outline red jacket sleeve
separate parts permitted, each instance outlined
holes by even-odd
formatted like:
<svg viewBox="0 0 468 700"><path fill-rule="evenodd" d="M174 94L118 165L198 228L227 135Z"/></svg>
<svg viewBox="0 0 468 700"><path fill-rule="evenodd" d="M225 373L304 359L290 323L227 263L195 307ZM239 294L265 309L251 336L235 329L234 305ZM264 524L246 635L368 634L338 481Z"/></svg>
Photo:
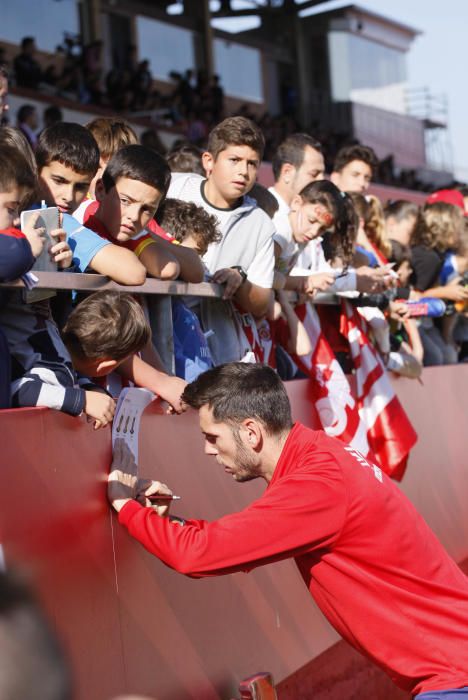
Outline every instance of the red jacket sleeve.
<svg viewBox="0 0 468 700"><path fill-rule="evenodd" d="M342 478L322 479L318 476L305 473L283 478L268 488L263 496L241 512L231 514L212 522L201 520L188 520L183 526L157 515L153 509L143 507L134 501L127 503L119 514L119 520L146 549L172 568L187 575L197 577L225 574L245 570L331 545L339 535L344 521L347 500Z"/></svg>

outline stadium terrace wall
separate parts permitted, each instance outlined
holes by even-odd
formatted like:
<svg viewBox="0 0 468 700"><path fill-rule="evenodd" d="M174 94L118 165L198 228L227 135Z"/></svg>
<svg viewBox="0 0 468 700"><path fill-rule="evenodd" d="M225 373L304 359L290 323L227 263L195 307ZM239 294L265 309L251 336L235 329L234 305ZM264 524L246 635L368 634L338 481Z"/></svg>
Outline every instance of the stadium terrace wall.
<svg viewBox="0 0 468 700"><path fill-rule="evenodd" d="M274 674L280 700L333 700L344 697L383 700L405 697L391 686L387 678L342 643L314 605L293 562L289 560L244 574L194 581L171 571L143 550L118 524L107 503L105 481L111 458L110 429L95 432L84 418L74 418L46 409L21 409L0 412L0 428L3 439L0 459L2 504L0 511L0 538L7 567L20 566L34 584L70 656L76 680L76 700L104 700L126 692L146 694L159 700L235 698L239 681L254 672L266 669ZM423 384L399 378L393 384L420 437L401 487L420 510L458 563L468 558L466 419L468 412L468 366L424 369ZM264 489L262 482L237 485L204 455L195 413L168 417L158 404L152 404L143 415L140 440L140 473L165 481L183 498L174 512L209 519L243 508ZM316 420L310 401L308 380L288 383L295 418L315 427Z"/></svg>

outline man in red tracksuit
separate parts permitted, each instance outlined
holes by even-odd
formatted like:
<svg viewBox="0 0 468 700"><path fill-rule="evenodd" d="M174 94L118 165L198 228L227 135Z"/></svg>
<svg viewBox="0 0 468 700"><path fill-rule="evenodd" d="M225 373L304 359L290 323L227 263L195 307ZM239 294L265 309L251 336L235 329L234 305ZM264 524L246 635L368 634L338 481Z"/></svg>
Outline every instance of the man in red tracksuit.
<svg viewBox="0 0 468 700"><path fill-rule="evenodd" d="M276 373L267 366L233 363L208 370L185 389L182 399L199 410L200 427L205 437L205 449L238 482L262 477L268 485L263 495L244 510L211 522L167 517L167 506L144 507L137 499L150 506L147 495L170 492L165 485L138 481L134 462L122 443L117 443L109 484L109 497L122 523L148 550L177 571L195 577L238 572L293 556L313 597L328 620L349 643L386 671L398 686L424 700L468 697L468 581L409 501L381 471L349 446L300 424L292 424L288 397Z"/></svg>

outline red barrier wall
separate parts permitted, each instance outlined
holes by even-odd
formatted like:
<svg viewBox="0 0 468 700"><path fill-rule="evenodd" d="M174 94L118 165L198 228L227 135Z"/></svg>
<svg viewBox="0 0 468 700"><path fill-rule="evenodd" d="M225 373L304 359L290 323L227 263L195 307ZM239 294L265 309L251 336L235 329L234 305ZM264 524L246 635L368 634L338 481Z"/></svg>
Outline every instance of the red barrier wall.
<svg viewBox="0 0 468 700"><path fill-rule="evenodd" d="M148 554L127 535L110 512L105 497L105 478L110 459L110 430L94 432L84 419L74 419L43 408L1 412L0 417L3 444L0 458L2 505L0 516L0 539L8 565L18 564L29 573L71 657L76 679L77 700L105 700L123 692L138 692L163 700L233 698L239 680L258 670L270 670L279 686L279 700L299 699L301 687L307 686L303 698L320 698L319 687L325 681L311 661L325 652L319 667L333 669L337 680L322 698L352 697L351 685L359 697L401 697L375 672L334 645L339 639L315 607L292 561L287 561L244 574L196 581L174 573ZM425 369L423 385L400 378L394 385L420 436L402 486L458 562L468 556L466 421L468 413L468 366ZM194 412L179 417L163 415L154 404L143 415L140 443L140 473L165 480L183 499L174 512L209 519L241 508L263 491L263 483L236 484L202 454L202 442ZM309 386L306 380L288 383L295 418L311 425L315 419L308 400ZM340 663L347 680L345 693L339 681Z"/></svg>

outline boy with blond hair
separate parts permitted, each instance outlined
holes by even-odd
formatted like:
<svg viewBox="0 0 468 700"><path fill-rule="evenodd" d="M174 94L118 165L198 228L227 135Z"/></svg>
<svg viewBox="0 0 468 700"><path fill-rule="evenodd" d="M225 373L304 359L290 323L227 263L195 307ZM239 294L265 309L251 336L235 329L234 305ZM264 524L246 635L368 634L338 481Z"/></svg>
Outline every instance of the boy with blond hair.
<svg viewBox="0 0 468 700"><path fill-rule="evenodd" d="M124 119L113 117L99 117L86 124L86 127L91 133L95 139L100 152L99 166L91 183L89 191L89 194L93 199L95 195L95 186L97 182L101 177L111 157L121 148L128 145L138 144L138 137L130 125Z"/></svg>

